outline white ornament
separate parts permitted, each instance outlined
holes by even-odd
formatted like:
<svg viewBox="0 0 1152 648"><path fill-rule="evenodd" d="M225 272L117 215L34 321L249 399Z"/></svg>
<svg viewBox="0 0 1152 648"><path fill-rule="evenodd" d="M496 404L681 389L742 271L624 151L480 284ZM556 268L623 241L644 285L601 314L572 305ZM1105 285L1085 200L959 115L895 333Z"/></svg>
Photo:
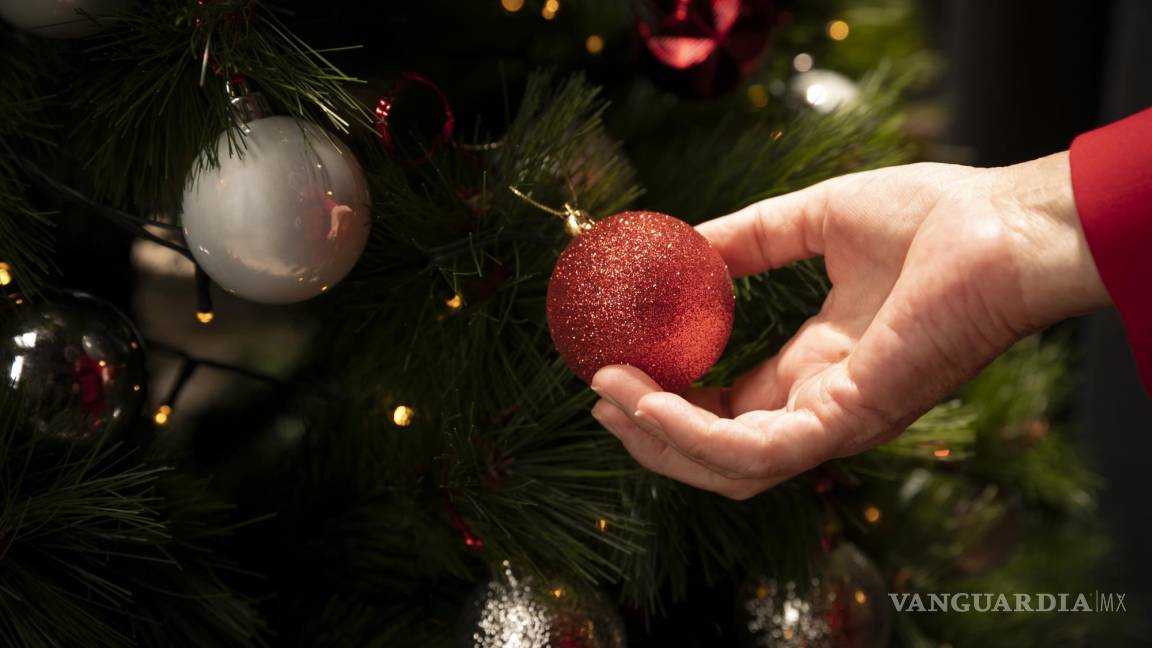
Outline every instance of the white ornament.
<svg viewBox="0 0 1152 648"><path fill-rule="evenodd" d="M183 198L183 225L187 244L200 267L223 289L251 301L275 304L303 301L323 293L342 279L356 263L369 237L371 203L367 183L357 159L345 145L319 126L283 116L272 116L245 123L240 150L233 150L227 133L222 133L216 145L220 168L203 168L186 187Z"/></svg>
<svg viewBox="0 0 1152 648"><path fill-rule="evenodd" d="M132 0L0 0L0 18L18 29L43 37L62 39L83 38L97 33L109 25L131 5Z"/></svg>
<svg viewBox="0 0 1152 648"><path fill-rule="evenodd" d="M818 112L825 113L831 112L839 107L855 101L859 93L857 84L843 75L830 70L817 69L796 74L790 81L790 92Z"/></svg>

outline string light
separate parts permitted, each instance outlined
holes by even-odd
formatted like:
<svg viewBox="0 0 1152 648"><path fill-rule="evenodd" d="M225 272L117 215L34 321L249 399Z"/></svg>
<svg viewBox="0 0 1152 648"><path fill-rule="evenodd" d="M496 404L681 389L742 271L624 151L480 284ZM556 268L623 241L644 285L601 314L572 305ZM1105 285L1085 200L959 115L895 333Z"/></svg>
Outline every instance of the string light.
<svg viewBox="0 0 1152 648"><path fill-rule="evenodd" d="M8 286L12 281L11 267L8 263L0 262L0 286Z"/></svg>
<svg viewBox="0 0 1152 648"><path fill-rule="evenodd" d="M946 448L942 448L934 450L933 455L937 458L947 458L950 454L950 449Z"/></svg>
<svg viewBox="0 0 1152 648"><path fill-rule="evenodd" d="M553 597L558 599L562 597L564 592L562 588L557 588L551 591Z"/></svg>
<svg viewBox="0 0 1152 648"><path fill-rule="evenodd" d="M587 37L585 45L588 52L593 55L598 55L603 51L604 45L604 41L602 37L596 34L594 34Z"/></svg>
<svg viewBox="0 0 1152 648"><path fill-rule="evenodd" d="M501 0L501 4L504 9L510 13L514 13L519 11L523 8L524 0Z"/></svg>
<svg viewBox="0 0 1152 648"><path fill-rule="evenodd" d="M822 84L817 83L809 86L805 92L805 100L810 104L814 106L821 106L828 100L829 94L828 88Z"/></svg>
<svg viewBox="0 0 1152 648"><path fill-rule="evenodd" d="M214 319L214 313L211 311L197 311L196 316L197 320L202 324L207 324L211 323Z"/></svg>
<svg viewBox="0 0 1152 648"><path fill-rule="evenodd" d="M608 525L608 521L602 518L597 521L597 528L602 532L606 532Z"/></svg>
<svg viewBox="0 0 1152 648"><path fill-rule="evenodd" d="M854 599L857 604L863 605L867 601L867 597L866 593L862 590L856 590L854 594Z"/></svg>
<svg viewBox="0 0 1152 648"><path fill-rule="evenodd" d="M138 392L141 391L141 385L138 384L134 384L132 388L134 392Z"/></svg>
<svg viewBox="0 0 1152 648"><path fill-rule="evenodd" d="M880 521L882 514L879 508L873 505L869 505L865 507L864 512L865 521L872 524L876 524Z"/></svg>
<svg viewBox="0 0 1152 648"><path fill-rule="evenodd" d="M1047 421L1043 419L1029 421L1023 425L1023 432L1026 438L1034 440L1044 436L1049 430L1049 425Z"/></svg>
<svg viewBox="0 0 1152 648"><path fill-rule="evenodd" d="M774 141L778 141L782 138L783 134L784 134L782 130L776 130L771 133L770 137Z"/></svg>
<svg viewBox="0 0 1152 648"><path fill-rule="evenodd" d="M556 15L560 7L560 4L558 0L547 0L542 10L542 17L546 20L552 20Z"/></svg>
<svg viewBox="0 0 1152 648"><path fill-rule="evenodd" d="M835 20L828 23L827 28L827 34L832 40L839 41L843 41L849 36L850 30L849 24L842 20Z"/></svg>
<svg viewBox="0 0 1152 648"><path fill-rule="evenodd" d="M767 106L769 102L769 96L765 87L760 84L753 84L747 88L747 97L750 103L756 108L763 108Z"/></svg>
<svg viewBox="0 0 1152 648"><path fill-rule="evenodd" d="M395 408L392 414L392 419L395 425L401 427L405 427L409 426L415 413L413 409L405 405L400 405Z"/></svg>
<svg viewBox="0 0 1152 648"><path fill-rule="evenodd" d="M799 53L794 58L792 64L794 69L799 72L805 72L811 70L814 64L813 57L807 53Z"/></svg>
<svg viewBox="0 0 1152 648"><path fill-rule="evenodd" d="M449 299L445 302L448 307L453 310L458 310L463 307L463 297L461 293L456 293L453 297Z"/></svg>
<svg viewBox="0 0 1152 648"><path fill-rule="evenodd" d="M164 404L157 409L153 417L154 423L158 426L164 426L168 424L172 411L171 406Z"/></svg>

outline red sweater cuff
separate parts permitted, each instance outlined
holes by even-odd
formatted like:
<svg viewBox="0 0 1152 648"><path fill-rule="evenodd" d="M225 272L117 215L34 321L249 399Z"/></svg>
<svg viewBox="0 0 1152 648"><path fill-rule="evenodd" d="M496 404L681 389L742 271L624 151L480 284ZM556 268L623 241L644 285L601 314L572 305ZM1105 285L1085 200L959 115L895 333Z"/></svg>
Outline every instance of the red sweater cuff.
<svg viewBox="0 0 1152 648"><path fill-rule="evenodd" d="M1102 280L1122 318L1146 389L1152 394L1152 291L1149 286L1152 279L1152 110L1146 110L1123 120L1079 136L1072 144L1070 154L1071 176L1075 199L1087 241Z"/></svg>

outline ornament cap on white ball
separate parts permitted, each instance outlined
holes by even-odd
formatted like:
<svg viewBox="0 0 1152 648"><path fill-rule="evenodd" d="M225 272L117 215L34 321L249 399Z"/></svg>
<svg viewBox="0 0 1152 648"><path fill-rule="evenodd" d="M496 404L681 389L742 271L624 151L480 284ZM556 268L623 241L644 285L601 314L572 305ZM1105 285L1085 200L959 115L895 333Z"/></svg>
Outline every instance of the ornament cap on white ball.
<svg viewBox="0 0 1152 648"><path fill-rule="evenodd" d="M238 151L225 132L217 140L218 169L199 163L200 170L185 188L183 199L183 227L188 246L200 267L223 289L251 301L272 304L300 302L323 294L347 275L362 253L369 237L371 200L365 175L350 149L318 125L284 116L271 116L245 123Z"/></svg>
<svg viewBox="0 0 1152 648"><path fill-rule="evenodd" d="M130 7L132 0L0 0L0 18L17 29L39 36L57 39L75 39L94 35L107 27Z"/></svg>

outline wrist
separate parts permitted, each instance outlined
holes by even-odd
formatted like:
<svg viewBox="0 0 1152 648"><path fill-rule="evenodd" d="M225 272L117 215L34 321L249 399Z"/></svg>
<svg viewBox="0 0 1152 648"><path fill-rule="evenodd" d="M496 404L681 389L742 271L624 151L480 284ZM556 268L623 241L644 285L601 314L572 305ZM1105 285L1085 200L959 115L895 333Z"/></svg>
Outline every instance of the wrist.
<svg viewBox="0 0 1152 648"><path fill-rule="evenodd" d="M1070 317L1108 306L1111 301L1094 262L1078 213L1072 186L1068 151L1002 169L1005 190L1011 197L1014 209L1008 210L1016 220L1014 228L1019 245L1017 250L1022 292L1028 328L1038 329Z"/></svg>

